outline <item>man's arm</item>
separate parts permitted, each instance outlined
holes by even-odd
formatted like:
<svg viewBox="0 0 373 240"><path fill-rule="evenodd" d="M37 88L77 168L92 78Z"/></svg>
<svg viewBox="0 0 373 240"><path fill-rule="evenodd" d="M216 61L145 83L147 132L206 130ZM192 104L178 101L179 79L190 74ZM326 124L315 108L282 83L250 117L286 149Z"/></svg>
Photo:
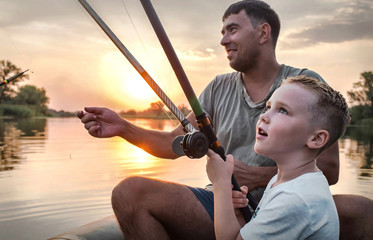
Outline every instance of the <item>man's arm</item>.
<svg viewBox="0 0 373 240"><path fill-rule="evenodd" d="M339 149L338 142L336 142L327 149L323 151L317 159L317 164L318 168L322 171L326 178L327 178L329 185L332 185L337 183L339 178Z"/></svg>
<svg viewBox="0 0 373 240"><path fill-rule="evenodd" d="M245 163L239 160L235 159L235 162L234 175L237 181L240 186L247 186L249 192L255 189L259 188L266 187L271 178L277 173L277 166L257 167L259 166L249 166Z"/></svg>
<svg viewBox="0 0 373 240"><path fill-rule="evenodd" d="M234 175L236 179L240 186L244 185L248 187L248 191L251 191L257 188L265 187L269 181L277 172L277 167L264 167L250 166L236 159L235 160L235 164ZM335 143L327 149L318 157L317 162L317 166L323 173L326 177L330 186L337 183L339 176L339 150L338 143Z"/></svg>
<svg viewBox="0 0 373 240"><path fill-rule="evenodd" d="M133 124L117 115L114 111L104 108L90 107L92 108L85 108L86 112L80 111L77 115L88 131L90 135L100 138L105 138L117 136L121 137L136 146L141 148L154 156L162 158L174 159L178 157L172 150L172 143L174 138L179 135L183 135L184 133L180 124L171 131L161 131L142 128ZM195 118L193 112L187 117L190 122L195 124Z"/></svg>

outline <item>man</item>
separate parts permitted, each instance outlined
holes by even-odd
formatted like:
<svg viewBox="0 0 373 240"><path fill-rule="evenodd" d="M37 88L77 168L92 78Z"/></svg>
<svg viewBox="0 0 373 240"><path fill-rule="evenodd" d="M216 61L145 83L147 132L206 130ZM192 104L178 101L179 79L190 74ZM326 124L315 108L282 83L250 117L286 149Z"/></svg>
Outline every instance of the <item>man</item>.
<svg viewBox="0 0 373 240"><path fill-rule="evenodd" d="M253 151L253 145L255 141L255 126L260 114L264 111L265 103L284 78L295 75L308 75L322 80L320 76L313 72L306 69L298 69L279 64L276 59L275 49L280 27L280 23L277 15L266 3L256 0L239 2L230 6L224 14L221 45L226 49L230 66L238 72L217 76L204 91L200 98L202 107L210 116L219 139L228 154L232 154L236 160L234 174L239 184L248 186L248 190L259 200L267 183L278 172L273 160L257 154ZM114 211L126 239L214 239L213 216L213 194L203 189L197 189L178 184L139 177L132 177L124 180L113 190L112 201ZM121 118L112 111L104 108L85 108L86 113L80 112L78 116L92 136L99 137L120 136L135 145L158 157L165 158L175 158L178 156L172 152L172 140L182 131L180 126L170 132L165 132L142 129ZM334 184L338 181L339 168L338 145L334 144L323 153L318 159L317 164L328 179L329 184ZM189 121L195 124L195 116L191 113L188 117Z"/></svg>

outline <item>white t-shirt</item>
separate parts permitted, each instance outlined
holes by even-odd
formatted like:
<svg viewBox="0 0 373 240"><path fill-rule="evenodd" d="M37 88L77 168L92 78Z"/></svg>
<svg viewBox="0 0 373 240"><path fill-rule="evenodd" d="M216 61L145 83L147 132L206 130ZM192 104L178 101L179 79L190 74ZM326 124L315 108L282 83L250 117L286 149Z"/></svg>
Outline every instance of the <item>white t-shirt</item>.
<svg viewBox="0 0 373 240"><path fill-rule="evenodd" d="M278 177L275 175L268 184L265 190L262 198L253 216L252 220L243 227L240 232L241 236L246 240L253 239L277 239L281 240L286 239L329 239L327 240L339 239L339 223L337 211L326 179L322 172L317 172L313 173L307 173L287 182L271 187Z"/></svg>

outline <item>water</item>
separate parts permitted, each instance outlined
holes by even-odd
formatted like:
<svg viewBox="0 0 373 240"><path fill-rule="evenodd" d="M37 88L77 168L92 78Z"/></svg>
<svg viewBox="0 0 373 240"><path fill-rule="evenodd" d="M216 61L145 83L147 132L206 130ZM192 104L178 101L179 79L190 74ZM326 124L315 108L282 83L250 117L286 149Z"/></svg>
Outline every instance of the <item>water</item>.
<svg viewBox="0 0 373 240"><path fill-rule="evenodd" d="M209 182L205 172L205 159L193 160L184 157L177 160L166 160L153 157L142 150L133 146L120 138L98 139L89 136L78 119L74 118L58 118L56 119L27 119L17 120L0 119L0 153L1 157L0 174L0 236L1 240L45 239L113 214L110 202L111 191L116 184L125 177L133 175L138 175L186 184L193 186L204 186ZM340 179L337 185L331 187L333 194L359 194L373 199L373 188L372 152L373 133L365 129L350 128L347 136L340 141L341 160ZM174 128L174 123L169 120L148 120L138 119L132 121L146 128L166 130Z"/></svg>

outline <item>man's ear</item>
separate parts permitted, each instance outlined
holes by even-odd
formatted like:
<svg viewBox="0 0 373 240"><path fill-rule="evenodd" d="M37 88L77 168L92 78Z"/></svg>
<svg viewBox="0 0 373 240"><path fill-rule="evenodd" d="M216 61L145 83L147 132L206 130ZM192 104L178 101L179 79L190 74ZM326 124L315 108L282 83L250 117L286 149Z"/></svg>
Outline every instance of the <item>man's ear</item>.
<svg viewBox="0 0 373 240"><path fill-rule="evenodd" d="M259 24L258 28L260 36L259 43L262 44L263 44L270 40L271 34L270 36L271 32L271 26L267 23L265 23L260 25Z"/></svg>
<svg viewBox="0 0 373 240"><path fill-rule="evenodd" d="M319 149L326 145L329 139L329 132L326 130L318 130L314 132L314 133L309 139L307 142L307 144L308 148L313 149Z"/></svg>

